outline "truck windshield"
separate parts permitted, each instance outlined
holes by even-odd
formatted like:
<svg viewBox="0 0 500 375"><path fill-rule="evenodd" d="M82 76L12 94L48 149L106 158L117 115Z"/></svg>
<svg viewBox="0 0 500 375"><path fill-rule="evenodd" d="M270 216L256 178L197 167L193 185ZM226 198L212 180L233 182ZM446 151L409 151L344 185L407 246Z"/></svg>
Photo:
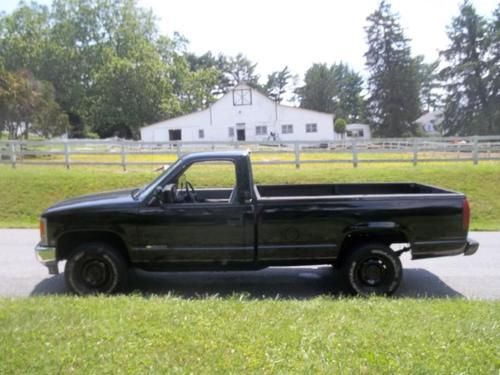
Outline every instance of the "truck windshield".
<svg viewBox="0 0 500 375"><path fill-rule="evenodd" d="M181 159L178 159L175 163L171 164L165 171L158 176L151 182L136 190L132 191L132 197L137 200L138 199L142 196L150 195L148 194L169 174L181 163Z"/></svg>

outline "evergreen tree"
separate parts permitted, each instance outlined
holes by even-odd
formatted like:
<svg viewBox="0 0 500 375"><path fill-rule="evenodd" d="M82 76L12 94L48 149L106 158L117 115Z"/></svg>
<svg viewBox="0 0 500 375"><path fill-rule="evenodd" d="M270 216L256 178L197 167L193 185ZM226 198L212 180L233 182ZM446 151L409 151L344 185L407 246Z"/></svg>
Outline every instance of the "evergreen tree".
<svg viewBox="0 0 500 375"><path fill-rule="evenodd" d="M368 87L370 95L368 101L368 108L370 120L374 127L374 133L379 136L387 137L411 136L416 134L416 126L413 121L420 115L418 71L417 62L412 58L409 43L409 39L404 36L397 14L393 13L388 2L382 1L377 10L370 15L367 19L369 23L366 29L369 48L365 55L366 59L366 66L370 75L368 82Z"/></svg>
<svg viewBox="0 0 500 375"><path fill-rule="evenodd" d="M438 70L439 64L438 60L431 63L425 63L423 56L416 56L415 62L417 65L419 78L420 92L420 99L423 111L430 112L439 108L441 99L439 91L441 87Z"/></svg>
<svg viewBox="0 0 500 375"><path fill-rule="evenodd" d="M490 70L491 88L491 97L494 120L495 125L494 134L500 134L500 3L494 12L492 20L489 26L490 46L490 59L488 62Z"/></svg>
<svg viewBox="0 0 500 375"><path fill-rule="evenodd" d="M477 134L494 134L500 132L499 71L499 48L498 7L490 26L485 19L477 14L474 7L466 0L460 7L460 14L453 19L448 29L449 47L440 53L445 61L446 66L441 72L441 76L444 82L446 93L443 127L448 134L472 135Z"/></svg>

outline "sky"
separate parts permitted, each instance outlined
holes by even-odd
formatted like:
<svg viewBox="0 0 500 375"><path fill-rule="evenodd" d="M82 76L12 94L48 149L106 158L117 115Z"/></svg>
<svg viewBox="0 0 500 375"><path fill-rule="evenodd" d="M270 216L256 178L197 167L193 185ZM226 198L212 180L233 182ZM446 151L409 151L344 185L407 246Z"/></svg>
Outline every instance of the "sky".
<svg viewBox="0 0 500 375"><path fill-rule="evenodd" d="M366 17L375 10L380 0L309 0L305 1L287 0L197 0L139 0L139 6L151 8L159 19L158 24L162 33L170 35L175 31L181 32L190 42L189 51L201 54L209 50L235 56L240 51L251 60L258 63L257 70L264 80L268 73L288 66L292 73L302 77L307 69L314 63L331 63L343 61L365 76L363 56L367 48L364 28L367 24ZM450 24L452 17L458 14L460 0L390 0L393 10L399 13L401 24L411 41L412 53L416 55L424 55L426 61L430 62L438 58L438 50L443 49L447 46L446 26ZM480 15L491 16L498 2L494 0L471 0ZM17 0L0 0L0 10L11 12L16 6ZM49 4L50 0L42 0L41 3Z"/></svg>

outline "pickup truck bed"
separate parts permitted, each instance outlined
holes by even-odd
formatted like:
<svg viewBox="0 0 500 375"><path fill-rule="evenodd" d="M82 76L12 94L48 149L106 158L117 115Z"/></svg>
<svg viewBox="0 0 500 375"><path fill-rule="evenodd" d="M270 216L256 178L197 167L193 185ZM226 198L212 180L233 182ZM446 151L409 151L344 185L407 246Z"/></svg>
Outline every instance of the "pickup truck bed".
<svg viewBox="0 0 500 375"><path fill-rule="evenodd" d="M457 193L428 185L413 183L346 183L344 184L310 184L288 185L257 185L256 188L260 198L283 198L287 199L291 198L322 197L328 198L339 196L362 196L385 195L393 195L397 197L403 195L416 195L425 196L439 194L447 194L454 195Z"/></svg>

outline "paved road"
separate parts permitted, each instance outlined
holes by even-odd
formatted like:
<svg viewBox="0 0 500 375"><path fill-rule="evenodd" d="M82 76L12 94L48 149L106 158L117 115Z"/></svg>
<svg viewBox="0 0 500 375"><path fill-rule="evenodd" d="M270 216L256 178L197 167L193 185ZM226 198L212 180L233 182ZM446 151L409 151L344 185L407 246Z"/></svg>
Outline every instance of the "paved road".
<svg viewBox="0 0 500 375"><path fill-rule="evenodd" d="M192 297L208 295L229 295L235 293L246 293L252 297L312 298L319 295L336 294L341 292L341 284L339 274L326 265L315 267L297 267L275 268L252 272L215 272L177 273L149 273L138 271L132 273L132 287L142 293L173 294L186 297ZM397 295L403 297L429 296L436 297L462 296L467 298L500 299L500 232L477 232L470 235L481 243L480 249L475 255L468 257L461 256L413 261L405 254L402 259L405 268L403 281ZM63 275L52 276L34 259L33 248L38 240L37 230L14 229L0 231L0 296L24 296L46 294L67 294Z"/></svg>

